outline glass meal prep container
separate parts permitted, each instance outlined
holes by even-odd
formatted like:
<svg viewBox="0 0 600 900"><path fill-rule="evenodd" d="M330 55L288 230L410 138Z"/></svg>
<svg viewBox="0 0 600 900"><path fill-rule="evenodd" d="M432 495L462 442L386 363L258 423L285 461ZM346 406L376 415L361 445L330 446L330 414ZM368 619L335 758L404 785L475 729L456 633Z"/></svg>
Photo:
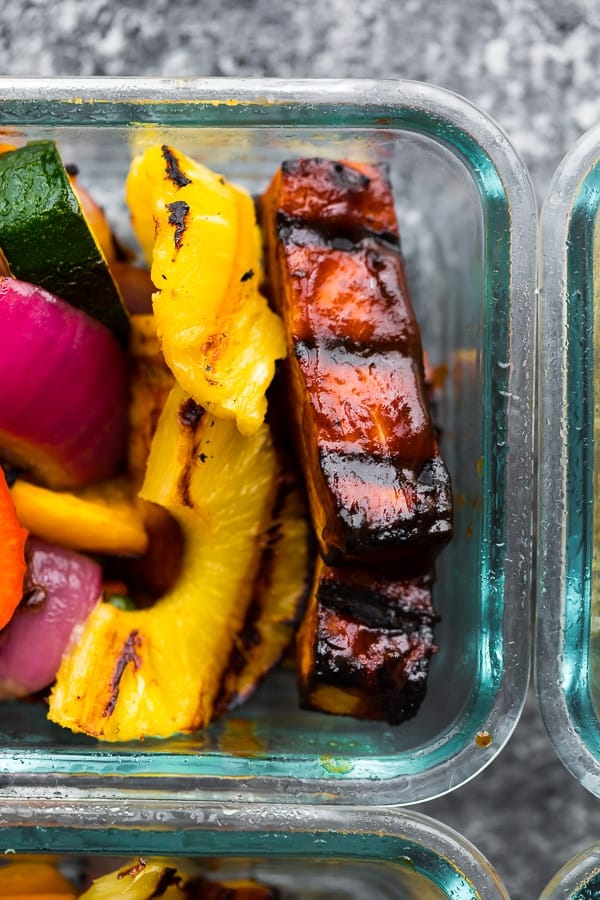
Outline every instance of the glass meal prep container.
<svg viewBox="0 0 600 900"><path fill-rule="evenodd" d="M595 843L570 859L557 873L542 893L539 900L598 900L600 896L600 843Z"/></svg>
<svg viewBox="0 0 600 900"><path fill-rule="evenodd" d="M422 814L405 810L314 806L306 807L238 805L187 804L164 811L160 802L128 803L127 829L113 828L113 804L102 800L66 807L59 803L43 801L24 806L13 804L3 810L0 848L1 862L55 859L67 877L78 880L114 871L140 858L167 860L189 875L200 873L217 880L251 878L278 890L282 900L349 900L353 898L412 900L507 900L508 895L492 866L472 844L448 827Z"/></svg>
<svg viewBox="0 0 600 900"><path fill-rule="evenodd" d="M505 136L491 120L459 96L431 86L412 82L233 80L0 80L0 127L32 139L56 139L65 160L79 166L81 181L106 209L120 239L132 241L122 188L133 152L160 141L169 143L257 193L263 190L282 160L306 155L387 162L393 183L410 288L426 354L445 382L438 401L442 451L452 476L455 505L455 537L439 556L434 602L442 620L435 631L439 651L431 662L427 696L416 718L398 727L299 710L293 670L271 672L252 701L204 731L167 740L127 744L103 744L48 724L44 703L18 702L0 705L0 791L6 796L44 796L51 787L54 797L128 795L223 800L391 804L414 803L452 790L486 766L507 741L520 714L528 682L533 464L532 398L534 377L535 203L526 170Z"/></svg>
<svg viewBox="0 0 600 900"><path fill-rule="evenodd" d="M600 203L600 129L596 127L583 136L559 165L545 201L541 218L539 405L540 441L536 671L537 692L545 724L558 755L569 770L591 792L600 796L600 701L599 510L600 460L598 439L599 406L597 337L600 308L598 222Z"/></svg>

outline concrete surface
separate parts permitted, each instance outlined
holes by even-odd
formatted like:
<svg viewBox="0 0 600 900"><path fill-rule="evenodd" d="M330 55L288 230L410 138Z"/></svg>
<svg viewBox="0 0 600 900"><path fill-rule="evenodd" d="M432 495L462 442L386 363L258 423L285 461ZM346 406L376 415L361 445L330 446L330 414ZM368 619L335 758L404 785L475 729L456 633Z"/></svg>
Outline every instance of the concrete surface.
<svg viewBox="0 0 600 900"><path fill-rule="evenodd" d="M431 81L466 95L504 126L529 166L540 199L558 162L577 137L600 118L600 96L596 79L600 40L600 5L593 0L495 0L488 2L449 0L326 0L303 2L267 0L206 0L148 0L144 7L130 0L114 3L98 0L26 1L3 5L0 14L0 72L6 75L229 75L401 77ZM600 803L579 786L555 758L531 697L514 737L499 758L473 782L449 796L419 807L466 834L492 860L514 899L533 900L560 865L575 852L600 837Z"/></svg>

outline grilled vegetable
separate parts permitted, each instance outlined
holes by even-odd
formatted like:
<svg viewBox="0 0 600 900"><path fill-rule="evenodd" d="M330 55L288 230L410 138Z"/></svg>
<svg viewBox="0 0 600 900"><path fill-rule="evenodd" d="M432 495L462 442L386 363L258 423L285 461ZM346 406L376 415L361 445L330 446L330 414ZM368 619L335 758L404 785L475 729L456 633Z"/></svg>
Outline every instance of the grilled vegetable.
<svg viewBox="0 0 600 900"><path fill-rule="evenodd" d="M242 434L254 434L263 422L266 410L266 392L275 372L275 360L285 355L285 346L281 321L269 308L258 287L261 269L260 248L252 199L247 193L167 146L153 148L134 160L127 181L127 198L135 230L147 254L152 246L152 278L157 290L152 301L163 354L178 383L200 404L218 417L235 418Z"/></svg>
<svg viewBox="0 0 600 900"><path fill-rule="evenodd" d="M409 577L387 577L368 570L350 567L329 568L321 560L317 566L315 581L306 616L297 638L297 654L301 706L306 708L367 719L381 719L395 725L416 715L425 694L429 660L437 649L433 640L433 626L437 618L432 605L432 575L428 574Z"/></svg>
<svg viewBox="0 0 600 900"><path fill-rule="evenodd" d="M452 513L450 479L439 452L427 405L419 334L407 291L390 186L381 168L315 159L283 164L262 199L262 221L268 248L268 269L274 300L284 320L289 352L286 371L292 422L308 489L313 522L323 556L331 564L359 561L373 563L396 561L400 555L430 557L450 538Z"/></svg>
<svg viewBox="0 0 600 900"><path fill-rule="evenodd" d="M128 446L128 469L135 486L139 488L143 482L150 449L158 421L167 398L174 384L174 379L164 360L156 330L156 324L153 315L133 315L131 319L130 354L130 388Z"/></svg>
<svg viewBox="0 0 600 900"><path fill-rule="evenodd" d="M176 867L157 861L148 861L140 859L118 870L96 879L88 890L80 896L80 900L116 900L121 897L127 900L152 900L159 897L169 900L182 899L187 896L182 891L183 877Z"/></svg>
<svg viewBox="0 0 600 900"><path fill-rule="evenodd" d="M152 608L130 612L101 603L88 618L77 647L64 657L50 701L50 719L67 727L109 740L126 740L191 731L210 722L225 667L230 658L236 635L242 630L277 500L278 462L267 425L250 438L241 437L233 422L213 418L176 386L164 407L152 446L142 496L167 508L178 521L184 534L185 550L182 573L174 587Z"/></svg>
<svg viewBox="0 0 600 900"><path fill-rule="evenodd" d="M24 469L43 484L56 489L79 487L111 476L124 458L127 420L127 365L125 356L112 334L105 326L41 288L6 277L0 277L0 332L2 336L2 352L0 356L0 458Z"/></svg>
<svg viewBox="0 0 600 900"><path fill-rule="evenodd" d="M62 657L76 627L84 621L101 597L102 573L98 564L86 557L67 549L30 537L26 547L28 566L22 592L23 599L9 622L0 634L0 698L23 697L46 688L54 680Z"/></svg>
<svg viewBox="0 0 600 900"><path fill-rule="evenodd" d="M159 897L187 900L277 900L279 892L252 879L229 879L225 881L212 881L199 876L189 879L187 875L173 865L160 861L148 861L141 858L115 872L96 879L88 890L81 895L80 900L115 900L122 897L128 900L152 900Z"/></svg>
<svg viewBox="0 0 600 900"><path fill-rule="evenodd" d="M136 492L142 487L149 453L160 415L174 383L174 379L162 356L153 314L136 314L131 316L130 353L130 389L128 447L127 459L129 477ZM140 557L119 560L117 565L112 565L113 573L131 586L131 591L139 605L146 606L169 590L181 574L183 550L181 530L176 521L164 508L138 497L136 503L137 510L142 519L149 540L146 552Z"/></svg>
<svg viewBox="0 0 600 900"><path fill-rule="evenodd" d="M304 496L291 472L287 458L280 455L279 509L275 510L273 520L265 537L260 568L254 586L254 595L248 609L244 624L236 638L232 654L225 670L217 703L218 712L222 712L240 705L250 697L263 677L281 658L292 641L303 615L305 604L311 584L311 572L313 563L312 538L308 523Z"/></svg>
<svg viewBox="0 0 600 900"><path fill-rule="evenodd" d="M75 900L77 893L71 883L51 863L35 861L12 861L0 867L0 897L25 900Z"/></svg>
<svg viewBox="0 0 600 900"><path fill-rule="evenodd" d="M80 894L55 866L49 863L33 861L16 861L0 866L0 897L27 900L84 900L153 900L158 897L185 900L277 900L279 892L252 879L228 879L224 881L215 881L197 877L190 879L177 866L161 860L147 860L141 857L117 870L96 878L88 889Z"/></svg>
<svg viewBox="0 0 600 900"><path fill-rule="evenodd" d="M3 469L0 466L0 630L10 621L21 599L26 566L24 550L28 532L22 527L17 517L13 501L10 494Z"/></svg>
<svg viewBox="0 0 600 900"><path fill-rule="evenodd" d="M0 247L13 276L42 287L97 319L110 328L122 343L126 343L128 331L128 317L100 245L96 239L74 192L56 145L50 141L37 141L15 150L0 154Z"/></svg>
<svg viewBox="0 0 600 900"><path fill-rule="evenodd" d="M109 554L142 554L147 550L148 540L143 515L135 501L130 483L123 477L91 486L75 492L53 491L20 479L15 480L11 493L19 521L32 533L43 539L77 550Z"/></svg>

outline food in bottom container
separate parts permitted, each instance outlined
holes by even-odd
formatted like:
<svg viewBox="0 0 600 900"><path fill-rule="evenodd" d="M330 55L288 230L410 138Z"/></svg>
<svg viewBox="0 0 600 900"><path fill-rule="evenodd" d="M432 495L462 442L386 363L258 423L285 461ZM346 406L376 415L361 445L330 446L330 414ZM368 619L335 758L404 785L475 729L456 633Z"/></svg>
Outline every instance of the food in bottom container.
<svg viewBox="0 0 600 900"><path fill-rule="evenodd" d="M449 473L440 454L418 327L407 289L391 186L383 166L316 158L284 162L261 197L251 195L169 145L155 145L133 160L123 190L148 270L114 236L98 202L81 187L74 166L65 167L54 142L37 141L18 148L0 147L0 244L6 267L0 281L0 498L3 558L0 600L0 696L6 699L48 693L49 719L68 729L115 742L196 731L248 698L295 641L300 704L307 709L399 723L416 715L425 694L437 616L432 601L435 556L452 535L452 499Z"/></svg>
<svg viewBox="0 0 600 900"><path fill-rule="evenodd" d="M140 857L114 871L95 878L90 885L79 888L75 881L62 873L59 866L47 861L16 861L0 866L0 897L20 897L31 900L113 900L123 897L129 900L151 900L158 897L175 898L182 900L278 900L279 891L252 879L229 879L222 881L195 874L186 874L176 862L149 860Z"/></svg>

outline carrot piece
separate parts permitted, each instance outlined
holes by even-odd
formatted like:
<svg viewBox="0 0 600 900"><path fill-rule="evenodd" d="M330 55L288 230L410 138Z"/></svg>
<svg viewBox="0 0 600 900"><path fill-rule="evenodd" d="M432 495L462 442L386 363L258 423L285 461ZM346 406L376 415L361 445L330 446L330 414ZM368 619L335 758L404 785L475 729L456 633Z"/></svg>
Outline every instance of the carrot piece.
<svg viewBox="0 0 600 900"><path fill-rule="evenodd" d="M27 567L25 559L25 544L28 534L18 521L14 504L7 483L4 472L0 467L0 628L4 627L10 620L22 597L23 591L23 582Z"/></svg>

